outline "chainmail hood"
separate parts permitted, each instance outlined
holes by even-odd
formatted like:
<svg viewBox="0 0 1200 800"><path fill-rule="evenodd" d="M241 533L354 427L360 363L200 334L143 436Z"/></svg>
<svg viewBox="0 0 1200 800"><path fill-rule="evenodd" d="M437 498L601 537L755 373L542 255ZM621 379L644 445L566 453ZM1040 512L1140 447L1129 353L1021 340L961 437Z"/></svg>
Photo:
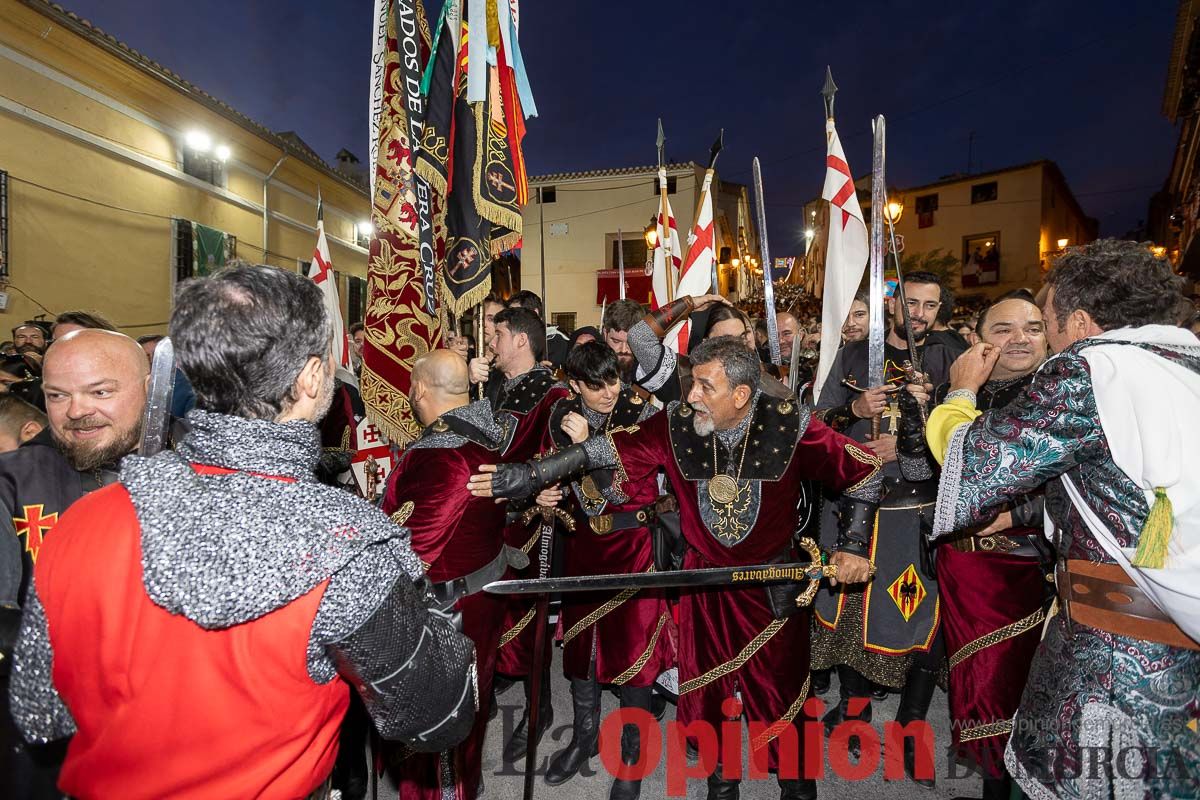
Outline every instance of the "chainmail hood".
<svg viewBox="0 0 1200 800"><path fill-rule="evenodd" d="M149 598L167 611L184 616L206 629L220 629L256 619L309 592L363 553L391 563L392 580L403 571L417 579L422 566L411 550L408 530L395 525L373 505L343 490L319 484L312 473L321 452L317 426L301 421L278 423L192 410L187 418L193 429L173 452L165 451L150 458L131 456L122 461L120 481L130 493L141 528L143 579ZM190 464L202 464L234 470L231 474L201 475Z"/></svg>

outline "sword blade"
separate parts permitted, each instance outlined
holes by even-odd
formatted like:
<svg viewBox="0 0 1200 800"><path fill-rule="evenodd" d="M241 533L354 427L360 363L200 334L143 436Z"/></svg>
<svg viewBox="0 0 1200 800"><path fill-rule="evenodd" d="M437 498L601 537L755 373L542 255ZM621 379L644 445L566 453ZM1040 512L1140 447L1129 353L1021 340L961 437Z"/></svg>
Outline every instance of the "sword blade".
<svg viewBox="0 0 1200 800"><path fill-rule="evenodd" d="M870 252L870 290L867 388L884 385L885 328L883 287L884 283L884 205L886 194L885 161L885 118L880 114L873 122L874 141L872 169Z"/></svg>
<svg viewBox="0 0 1200 800"><path fill-rule="evenodd" d="M754 157L752 164L753 180L756 208L756 220L760 245L760 256L764 280L764 313L767 322L770 358L773 364L781 365L781 357L779 337L775 309L775 303L773 285L771 278L771 269L761 170L758 158Z"/></svg>
<svg viewBox="0 0 1200 800"><path fill-rule="evenodd" d="M484 591L494 594L510 594L514 595L654 588L730 586L734 587L793 581L808 581L837 576L836 566L819 564L812 562L793 562L780 564L768 564L657 572L608 574L588 576L567 576L533 579L496 581L483 586Z"/></svg>
<svg viewBox="0 0 1200 800"><path fill-rule="evenodd" d="M625 270L623 250L623 239L621 229L618 229L618 260L619 300L626 300L625 277ZM603 314L601 321L603 326Z"/></svg>
<svg viewBox="0 0 1200 800"><path fill-rule="evenodd" d="M154 456L166 446L170 421L170 411L173 395L175 361L173 347L170 337L157 341L151 366L141 438L137 454L145 457Z"/></svg>

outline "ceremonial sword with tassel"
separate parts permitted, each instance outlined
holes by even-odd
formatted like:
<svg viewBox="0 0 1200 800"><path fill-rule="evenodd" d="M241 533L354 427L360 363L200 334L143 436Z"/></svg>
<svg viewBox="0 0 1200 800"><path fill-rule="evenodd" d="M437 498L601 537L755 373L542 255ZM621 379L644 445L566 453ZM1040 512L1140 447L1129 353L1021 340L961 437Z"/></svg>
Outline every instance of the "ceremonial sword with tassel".
<svg viewBox="0 0 1200 800"><path fill-rule="evenodd" d="M153 456L166 447L171 419L170 411L173 397L175 362L173 345L169 337L164 337L156 343L152 361L141 437L138 454L144 457Z"/></svg>
<svg viewBox="0 0 1200 800"><path fill-rule="evenodd" d="M655 572L630 573L495 581L484 586L484 592L516 595L545 593L578 592L652 588L737 587L794 581L808 581L809 585L796 599L797 606L804 607L811 603L823 578L837 578L837 566L828 563L814 541L807 537L799 540L799 547L811 557L809 562L798 562ZM874 576L874 564L870 573Z"/></svg>
<svg viewBox="0 0 1200 800"><path fill-rule="evenodd" d="M778 327L776 318L774 293L768 241L762 179L759 159L755 156L752 163L753 185L755 195L756 215L760 248L760 254L764 277L764 314L767 324L770 361L777 366L781 364L781 354Z"/></svg>

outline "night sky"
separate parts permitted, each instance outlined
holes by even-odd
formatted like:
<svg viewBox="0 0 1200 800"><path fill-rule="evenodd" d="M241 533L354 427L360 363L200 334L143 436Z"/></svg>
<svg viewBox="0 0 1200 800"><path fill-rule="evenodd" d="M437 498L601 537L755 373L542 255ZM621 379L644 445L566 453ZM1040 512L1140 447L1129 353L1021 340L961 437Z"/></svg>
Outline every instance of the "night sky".
<svg viewBox="0 0 1200 800"><path fill-rule="evenodd" d="M1123 235L1145 217L1149 196L1165 182L1176 134L1160 112L1177 3L1170 0L1091 0L1087 2L838 2L675 0L523 0L520 40L541 117L529 120L525 148L530 174L652 164L655 160L655 118L663 117L669 159L704 161L718 128L724 127L726 147L718 167L724 179L748 182L751 157L762 158L772 250L776 256L803 252L801 205L821 190L824 166L823 114L819 92L828 63L838 85L836 116L847 157L856 175L870 171L869 119L880 112L888 118L889 185L916 186L968 168L968 139L975 132L971 171L978 172L1045 158L1058 162L1086 213L1099 219L1102 235ZM294 130L328 161L343 146L365 159L372 0L157 0L60 0L65 6L273 130Z"/></svg>

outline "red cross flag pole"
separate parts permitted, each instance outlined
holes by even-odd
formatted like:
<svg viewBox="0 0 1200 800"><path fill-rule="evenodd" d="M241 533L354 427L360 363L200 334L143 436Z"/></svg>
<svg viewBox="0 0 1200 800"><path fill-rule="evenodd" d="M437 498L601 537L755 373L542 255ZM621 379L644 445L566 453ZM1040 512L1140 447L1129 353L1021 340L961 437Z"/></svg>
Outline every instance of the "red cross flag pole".
<svg viewBox="0 0 1200 800"><path fill-rule="evenodd" d="M821 349L819 363L814 385L814 399L818 397L828 375L841 342L841 330L863 276L869 253L867 230L855 189L853 177L837 133L833 115L833 102L837 88L827 67L826 81L822 93L826 99L827 169L822 198L830 203L825 254Z"/></svg>

